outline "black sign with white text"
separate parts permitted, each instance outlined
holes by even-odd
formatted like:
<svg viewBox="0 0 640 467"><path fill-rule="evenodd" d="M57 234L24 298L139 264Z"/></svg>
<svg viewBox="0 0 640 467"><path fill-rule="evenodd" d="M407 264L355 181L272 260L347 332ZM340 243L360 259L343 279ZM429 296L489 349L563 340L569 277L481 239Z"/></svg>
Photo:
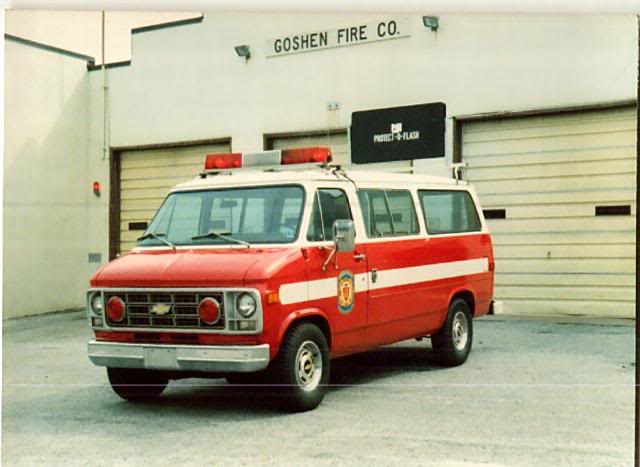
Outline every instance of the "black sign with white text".
<svg viewBox="0 0 640 467"><path fill-rule="evenodd" d="M351 135L351 158L353 163L370 163L441 157L445 156L445 127L446 107L443 102L353 112L352 116Z"/></svg>

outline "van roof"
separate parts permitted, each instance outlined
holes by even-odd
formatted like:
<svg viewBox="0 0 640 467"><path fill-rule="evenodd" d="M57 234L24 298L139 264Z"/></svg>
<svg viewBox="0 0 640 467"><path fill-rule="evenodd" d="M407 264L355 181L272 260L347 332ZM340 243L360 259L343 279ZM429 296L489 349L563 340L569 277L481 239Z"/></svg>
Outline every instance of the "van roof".
<svg viewBox="0 0 640 467"><path fill-rule="evenodd" d="M346 177L341 177L332 171L324 169L302 170L259 170L241 169L233 171L221 172L217 174L198 178L175 186L172 191L176 191L238 185L263 185L271 183L278 184L295 181L303 182L320 181L347 181ZM458 184L455 179L451 178L414 174L344 170L339 172L357 183L371 183L412 184L416 183L427 185L449 186Z"/></svg>

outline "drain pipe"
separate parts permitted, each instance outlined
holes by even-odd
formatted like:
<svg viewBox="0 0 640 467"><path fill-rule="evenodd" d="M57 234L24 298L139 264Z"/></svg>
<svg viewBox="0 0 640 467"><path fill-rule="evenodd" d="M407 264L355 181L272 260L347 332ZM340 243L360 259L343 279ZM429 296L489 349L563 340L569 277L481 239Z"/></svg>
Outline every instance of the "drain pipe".
<svg viewBox="0 0 640 467"><path fill-rule="evenodd" d="M103 101L103 134L102 161L107 159L108 146L107 142L108 110L108 89L105 59L105 11L102 9L101 16L101 59L102 65L101 69L102 75Z"/></svg>

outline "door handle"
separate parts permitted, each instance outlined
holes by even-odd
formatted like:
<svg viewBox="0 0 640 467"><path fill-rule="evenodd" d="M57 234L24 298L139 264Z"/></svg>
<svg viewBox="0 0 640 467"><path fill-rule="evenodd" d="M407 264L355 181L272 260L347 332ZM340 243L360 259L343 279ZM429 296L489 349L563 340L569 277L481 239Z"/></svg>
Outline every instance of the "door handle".
<svg viewBox="0 0 640 467"><path fill-rule="evenodd" d="M359 262L360 261L364 260L366 257L367 256L363 253L359 253L355 252L353 256L354 260Z"/></svg>

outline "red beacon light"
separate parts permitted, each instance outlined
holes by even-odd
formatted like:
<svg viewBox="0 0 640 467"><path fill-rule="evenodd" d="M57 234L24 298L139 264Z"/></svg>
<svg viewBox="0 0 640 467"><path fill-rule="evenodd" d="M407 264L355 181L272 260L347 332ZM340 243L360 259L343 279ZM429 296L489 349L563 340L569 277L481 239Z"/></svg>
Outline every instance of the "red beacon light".
<svg viewBox="0 0 640 467"><path fill-rule="evenodd" d="M242 153L221 153L219 154L210 154L206 156L205 163L205 170L233 169L242 167Z"/></svg>
<svg viewBox="0 0 640 467"><path fill-rule="evenodd" d="M210 154L206 156L205 163L205 172L214 172L222 170L238 169L243 167L258 168L262 167L267 168L282 165L307 164L329 164L332 160L331 150L327 147L308 147L306 148L296 148L281 150L276 150L251 153L228 153Z"/></svg>
<svg viewBox="0 0 640 467"><path fill-rule="evenodd" d="M281 164L284 165L295 164L310 163L329 164L332 160L330 148L326 147L309 147L307 148L299 148L282 150L281 157Z"/></svg>

